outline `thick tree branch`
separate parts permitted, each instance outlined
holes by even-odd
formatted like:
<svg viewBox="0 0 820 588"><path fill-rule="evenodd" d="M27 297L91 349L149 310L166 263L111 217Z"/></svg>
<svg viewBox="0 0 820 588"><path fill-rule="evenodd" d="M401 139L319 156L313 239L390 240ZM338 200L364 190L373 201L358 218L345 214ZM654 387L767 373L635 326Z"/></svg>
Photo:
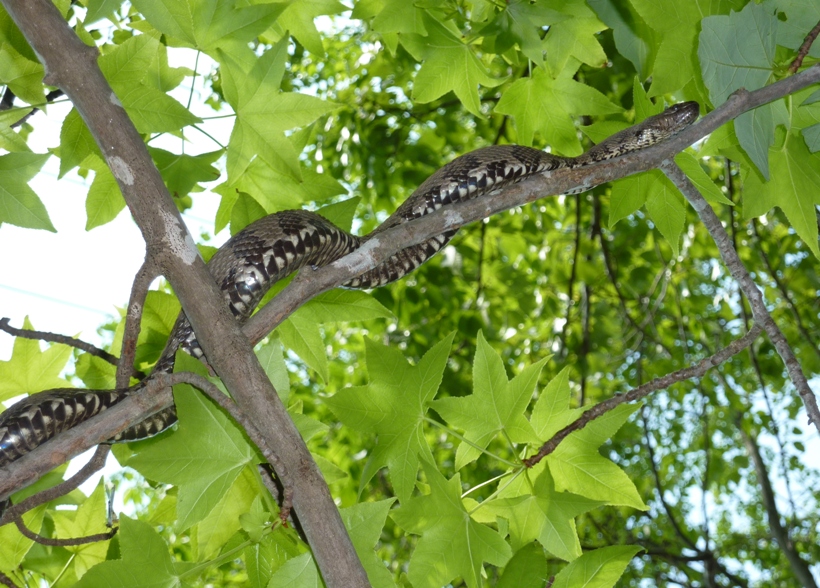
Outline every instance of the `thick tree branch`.
<svg viewBox="0 0 820 588"><path fill-rule="evenodd" d="M763 327L784 362L790 379L797 390L806 408L809 419L820 432L820 410L815 396L809 385L804 373L785 337L769 313L761 292L740 259L719 219L710 206L684 173L673 161L669 160L661 164L661 169L678 188L695 210L714 241L727 268L737 282L750 303L755 322Z"/></svg>
<svg viewBox="0 0 820 588"><path fill-rule="evenodd" d="M98 50L82 43L49 0L3 0L3 4L46 68L45 83L59 87L71 100L91 132L114 175L129 208L146 241L147 258L157 263L173 287L209 361L238 403L293 475L294 505L307 535L316 561L327 585L348 587L369 586L366 574L357 557L336 506L319 470L237 323L226 306L220 291L208 271L136 129L108 84L96 62ZM48 463L57 456L36 453ZM120 415L125 417L128 405L120 406ZM4 478L0 496L9 490ZM163 400L170 403L170 394L165 390ZM161 391L154 394L154 401L163 396ZM74 453L59 456L62 462Z"/></svg>

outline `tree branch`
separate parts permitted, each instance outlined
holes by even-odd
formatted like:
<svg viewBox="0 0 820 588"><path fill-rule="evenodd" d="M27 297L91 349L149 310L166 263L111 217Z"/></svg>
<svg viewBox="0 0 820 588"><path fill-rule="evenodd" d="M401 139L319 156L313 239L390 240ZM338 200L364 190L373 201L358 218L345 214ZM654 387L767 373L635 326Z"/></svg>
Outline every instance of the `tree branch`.
<svg viewBox="0 0 820 588"><path fill-rule="evenodd" d="M236 321L231 314L184 224L142 139L96 64L98 49L84 45L49 0L1 0L45 67L45 84L58 86L71 100L88 127L112 171L127 204L146 241L147 257L159 266L173 287L209 361L237 402L292 474L294 482L294 505L312 548L314 557L327 585L350 587L369 586L367 576L358 558L324 479ZM114 411L118 416L108 416L90 426L73 428L68 434L97 429L118 427L117 419L126 417L124 425L134 420L126 411L133 402L151 404L157 411L172 400L168 390L160 390L153 395L137 394L106 412ZM34 451L23 458L39 457L49 464L56 458L62 462L73 455ZM2 480L0 495L5 495L10 487L6 475ZM24 466L17 461L6 469L22 473ZM74 434L75 450L89 441L78 441ZM93 443L101 441L98 435Z"/></svg>
<svg viewBox="0 0 820 588"><path fill-rule="evenodd" d="M120 358L117 368L116 381L118 389L129 387L131 375L135 373L134 364L137 343L141 327L141 319L149 287L158 274L157 267L147 258L138 271L133 282L126 314L126 321L123 334Z"/></svg>
<svg viewBox="0 0 820 588"><path fill-rule="evenodd" d="M684 173L673 161L669 160L661 164L661 169L670 180L675 184L695 210L712 237L725 264L749 301L756 324L762 325L785 364L789 377L797 390L806 408L810 420L820 432L820 409L818 409L817 400L788 342L766 308L763 296L740 259L719 219L710 206Z"/></svg>
<svg viewBox="0 0 820 588"><path fill-rule="evenodd" d="M615 396L592 406L577 419L556 433L553 437L543 444L537 453L529 458L522 460L525 466L532 467L554 451L563 440L572 433L582 429L592 421L602 416L622 403L638 400L657 390L668 388L672 384L693 378L700 377L712 368L717 366L749 346L758 337L762 330L760 326L756 324L742 337L732 342L728 346L714 354L699 361L696 365L688 367L655 379L631 390L627 393Z"/></svg>

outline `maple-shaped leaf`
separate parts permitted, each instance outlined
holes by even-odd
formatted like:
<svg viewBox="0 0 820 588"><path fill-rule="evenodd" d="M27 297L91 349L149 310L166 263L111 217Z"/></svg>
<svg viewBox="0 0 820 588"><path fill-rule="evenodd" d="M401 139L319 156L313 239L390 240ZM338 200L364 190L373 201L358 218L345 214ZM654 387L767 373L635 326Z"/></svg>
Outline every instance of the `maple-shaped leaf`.
<svg viewBox="0 0 820 588"><path fill-rule="evenodd" d="M149 479L179 486L178 504L178 530L183 530L206 517L229 489L245 465L256 463L257 454L249 444L242 429L208 399L189 385L182 384L174 387L174 396L180 423L177 430L171 434L147 440L132 446L137 452L126 463ZM180 353L177 361L195 368L196 359L187 359Z"/></svg>
<svg viewBox="0 0 820 588"><path fill-rule="evenodd" d="M0 552L0 571L10 573L19 569L20 564L35 542L19 532L16 526L13 522L0 527L0 544L2 548ZM46 505L41 505L23 514L22 519L27 528L35 532L39 532L42 526L46 510Z"/></svg>
<svg viewBox="0 0 820 588"><path fill-rule="evenodd" d="M255 467L250 465L243 468L229 489L207 516L196 525L196 542L194 546L197 560L203 561L217 556L226 543L241 527L241 517L250 511L255 500L259 499L262 486L259 474Z"/></svg>
<svg viewBox="0 0 820 588"><path fill-rule="evenodd" d="M37 61L33 61L20 54L8 42L1 42L0 47L0 82L8 87L20 99L30 104L39 106L45 104L43 79L44 71L43 65Z"/></svg>
<svg viewBox="0 0 820 588"><path fill-rule="evenodd" d="M250 41L266 30L287 7L290 2L274 3L261 3L252 5L238 6L236 0L135 0L133 4L157 30L193 48L208 51L227 43L242 44Z"/></svg>
<svg viewBox="0 0 820 588"><path fill-rule="evenodd" d="M137 35L129 39L99 59L100 68L137 129L140 133L163 132L177 132L184 127L202 121L156 85L158 81L157 77L149 74L156 65L161 46L158 40L148 35Z"/></svg>
<svg viewBox="0 0 820 588"><path fill-rule="evenodd" d="M582 429L571 433L546 460L558 491L568 491L581 496L610 505L625 505L642 510L646 508L633 483L621 469L609 460L600 455L598 448L618 430L639 405L621 405L598 418L593 420ZM547 441L558 431L575 420L582 413L583 409L570 409L571 393L565 368L548 386L535 405L531 419L532 426L542 441Z"/></svg>
<svg viewBox="0 0 820 588"><path fill-rule="evenodd" d="M276 172L301 180L301 175L297 152L292 142L284 135L284 131L310 124L323 115L335 109L337 105L306 94L279 92L287 56L288 38L283 39L257 59L251 68L247 69L225 52L218 52L225 96L237 116L228 147L227 167L229 180L234 182L245 170L257 154Z"/></svg>
<svg viewBox="0 0 820 588"><path fill-rule="evenodd" d="M557 492L549 469L539 464L525 475L537 475L534 484L528 485L522 483L505 489L499 498L485 501L476 512L476 518L489 523L494 522L496 515L509 520L509 530L513 550L517 550L534 540L538 541L545 549L557 557L569 561L581 556L582 550L575 525L574 518L602 504L601 502L567 492Z"/></svg>
<svg viewBox="0 0 820 588"><path fill-rule="evenodd" d="M542 368L549 358L545 358L533 365L526 368L514 378L508 381L501 356L486 341L483 332L479 331L475 358L473 366L473 395L457 398L453 397L438 399L431 406L451 425L458 427L465 431L465 437L470 443L462 442L457 449L455 465L457 470L480 456L482 451L499 433L503 433L510 443L537 443L537 436L523 414L529 403Z"/></svg>
<svg viewBox="0 0 820 588"><path fill-rule="evenodd" d="M565 18L550 28L545 38L543 44L550 70L553 76L558 77L563 73L568 73L572 75L578 66L569 64L571 58L594 67L603 67L606 63L607 57L597 38L597 33L607 28L597 17L595 13L589 8L584 0L570 0L556 5ZM573 70L568 72L564 70Z"/></svg>
<svg viewBox="0 0 820 588"><path fill-rule="evenodd" d="M549 144L554 152L570 156L580 155L582 149L572 115L596 115L616 113L622 110L597 90L568 78L552 79L543 69L539 68L534 71L533 76L517 80L506 90L494 109L498 113L514 116L518 137L518 142L525 145L532 145L534 133L538 131L545 142Z"/></svg>
<svg viewBox="0 0 820 588"><path fill-rule="evenodd" d="M428 460L423 460L422 464L430 487L430 494L409 500L390 514L395 522L407 532L421 535L410 560L408 576L415 588L438 588L460 577L468 587L482 587L483 562L502 567L512 555L510 547L498 532L472 519L462 503L460 474L447 481Z"/></svg>
<svg viewBox="0 0 820 588"><path fill-rule="evenodd" d="M542 27L554 24L568 18L542 3L532 3L528 0L511 0L479 33L483 38L494 37L493 48L496 53L505 53L513 44L517 44L526 57L538 65L543 65L544 60L543 55Z"/></svg>
<svg viewBox="0 0 820 588"><path fill-rule="evenodd" d="M0 224L7 223L26 228L41 229L56 232L54 227L42 202L33 190L29 187L28 182L37 174L51 154L39 154L24 152L17 152L0 156Z"/></svg>
<svg viewBox="0 0 820 588"><path fill-rule="evenodd" d="M382 530L391 506L396 499L391 498L381 501L360 503L348 508L340 509L340 514L361 562L367 573L371 585L375 588L394 588L395 584L390 573L382 560L377 557L374 550L381 537Z"/></svg>
<svg viewBox="0 0 820 588"><path fill-rule="evenodd" d="M374 18L372 22L372 28L383 35L391 33L401 33L418 34L424 36L428 35L424 23L424 17L425 11L412 2L404 0L385 0L383 8Z"/></svg>
<svg viewBox="0 0 820 588"><path fill-rule="evenodd" d="M325 401L344 424L360 431L379 435L376 445L372 451L361 477L360 491L380 468L387 467L392 485L401 502L405 502L411 495L415 485L420 455L432 462L432 456L422 431L428 407L438 390L454 334L452 333L427 352L416 366L411 366L399 351L366 340L366 363L370 381L367 386L346 388Z"/></svg>
<svg viewBox="0 0 820 588"><path fill-rule="evenodd" d="M61 510L52 512L51 517L54 522L56 538L65 539L89 536L93 534L103 533L107 531L106 520L107 513L105 487L104 479L102 478L90 496L74 511ZM89 569L98 564L105 561L109 546L109 540L80 545L64 547L74 555L72 564L77 577L83 576Z"/></svg>
<svg viewBox="0 0 820 588"><path fill-rule="evenodd" d="M308 51L318 56L324 56L325 52L321 36L313 20L320 16L336 14L349 9L336 0L301 0L290 3L276 20L274 29L283 34L286 31L296 38Z"/></svg>
<svg viewBox="0 0 820 588"><path fill-rule="evenodd" d="M90 569L74 587L79 588L96 588L103 586L110 588L143 588L147 586L154 588L177 588L180 583L168 546L156 531L149 524L121 515L118 537L120 546L121 559L103 562Z"/></svg>
<svg viewBox="0 0 820 588"><path fill-rule="evenodd" d="M187 196L201 182L210 182L219 179L220 171L212 164L223 154L222 150L205 153L194 156L183 154L175 154L162 149L148 147L149 151L171 195L176 198Z"/></svg>
<svg viewBox="0 0 820 588"><path fill-rule="evenodd" d="M44 351L40 350L39 341L21 337L17 337L14 342L11 358L7 361L0 361L0 401L14 397L26 392L32 393L53 388L70 387L70 383L59 376L71 356L72 348L68 346L59 344L52 344ZM28 329L34 329L27 316L21 328Z"/></svg>
<svg viewBox="0 0 820 588"><path fill-rule="evenodd" d="M587 588L613 588L634 555L644 549L640 547L627 545L601 548L588 552L568 565L556 575L551 588L572 588L580 586Z"/></svg>
<svg viewBox="0 0 820 588"><path fill-rule="evenodd" d="M692 57L692 48L698 46L697 36L702 27L709 19L704 17L727 10L722 3L708 0L696 0L678 3L658 2L654 0L633 0L631 4L648 26L659 33L657 37L659 43L652 71L652 82L648 92L651 97L672 93L682 88L691 81L695 74L695 61ZM759 32L755 29L750 36L758 36ZM732 44L739 40L735 37L731 37ZM724 32L721 39L727 39Z"/></svg>
<svg viewBox="0 0 820 588"><path fill-rule="evenodd" d="M415 58L423 62L415 78L413 86L413 99L420 103L428 103L452 91L470 112L482 118L478 90L479 86L494 87L500 84L503 80L490 77L485 67L477 57L470 45L464 43L457 33L426 13L424 19L428 34L425 38L418 35L407 35L402 37L402 43Z"/></svg>

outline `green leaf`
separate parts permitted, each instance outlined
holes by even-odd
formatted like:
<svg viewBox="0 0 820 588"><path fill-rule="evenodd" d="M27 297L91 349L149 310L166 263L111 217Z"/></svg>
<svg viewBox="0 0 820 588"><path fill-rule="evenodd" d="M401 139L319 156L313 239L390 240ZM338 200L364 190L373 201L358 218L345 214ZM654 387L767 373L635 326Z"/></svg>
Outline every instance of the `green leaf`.
<svg viewBox="0 0 820 588"><path fill-rule="evenodd" d="M176 574L172 558L167 545L150 525L121 515L118 536L122 558L114 561L105 561L90 569L75 586L79 588L96 588L101 586L121 588L143 588L148 585L154 588L175 588L179 586L179 580Z"/></svg>
<svg viewBox="0 0 820 588"><path fill-rule="evenodd" d="M568 565L556 576L551 588L570 588L581 586L588 588L613 588L634 555L644 549L640 547L632 546L614 546L597 549L586 553L581 557Z"/></svg>
<svg viewBox="0 0 820 588"><path fill-rule="evenodd" d="M162 176L167 187L172 196L178 198L188 195L200 182L205 183L217 180L221 173L213 164L223 153L223 149L194 156L182 154L175 154L158 148L149 148L150 154Z"/></svg>
<svg viewBox="0 0 820 588"><path fill-rule="evenodd" d="M622 178L613 184L611 192L611 200L609 218L609 227L613 228L618 221L629 216L643 206L651 192L659 183L662 174L656 170Z"/></svg>
<svg viewBox="0 0 820 588"><path fill-rule="evenodd" d="M29 59L20 54L8 43L3 42L0 46L0 84L6 84L21 100L33 105L43 105L45 102L43 81L44 69L40 62Z"/></svg>
<svg viewBox="0 0 820 588"><path fill-rule="evenodd" d="M261 56L248 71L226 53L219 50L220 69L226 78L226 97L236 113L237 117L229 143L227 164L229 180L234 182L246 169L257 154L275 171L299 181L301 177L297 154L293 145L284 134L285 130L307 125L336 108L336 105L305 94L279 92L287 51L287 37ZM227 90L234 88L235 92Z"/></svg>
<svg viewBox="0 0 820 588"><path fill-rule="evenodd" d="M534 133L538 131L544 141L550 145L555 152L571 156L579 155L582 150L571 115L592 115L616 113L622 111L598 91L588 86L569 79L560 78L556 80L545 74L542 69L537 69L532 77L516 80L505 92L494 109L497 113L506 114L514 117L518 135L518 142L525 145L532 145Z"/></svg>
<svg viewBox="0 0 820 588"><path fill-rule="evenodd" d="M87 219L85 229L89 230L112 221L124 209L126 204L116 180L107 165L96 155L91 155L82 164L96 172L86 199L86 209Z"/></svg>
<svg viewBox="0 0 820 588"><path fill-rule="evenodd" d="M424 16L425 12L413 3L402 0L386 0L383 8L375 17L372 22L372 28L383 35L390 33L406 33L427 36L427 30L424 24Z"/></svg>
<svg viewBox="0 0 820 588"><path fill-rule="evenodd" d="M315 18L319 16L337 14L349 9L336 0L300 0L289 4L276 21L276 28L282 32L287 31L292 35L309 51L317 56L324 56L325 52L321 36L314 23Z"/></svg>
<svg viewBox="0 0 820 588"><path fill-rule="evenodd" d="M309 168L300 167L301 182L288 175L277 172L260 158L253 160L245 171L230 187L250 195L270 214L280 211L300 208L307 202L322 201L333 196L345 193L345 188L328 174L320 174ZM270 188L276 185L276 189Z"/></svg>
<svg viewBox="0 0 820 588"><path fill-rule="evenodd" d="M116 367L107 361L88 353L82 353L75 363L75 371L77 376L81 378L86 387L90 389L108 390L116 387Z"/></svg>
<svg viewBox="0 0 820 588"><path fill-rule="evenodd" d="M266 216L266 212L254 199L243 193L239 193L238 197L231 210L230 227L231 236L235 235L252 223Z"/></svg>
<svg viewBox="0 0 820 588"><path fill-rule="evenodd" d="M549 439L557 432L577 419L583 412L581 408L570 409L571 393L568 376L570 368L566 367L551 380L539 396L533 409L531 421L531 425L540 439Z"/></svg>
<svg viewBox="0 0 820 588"><path fill-rule="evenodd" d="M289 377L283 353L284 352L281 340L277 337L271 337L269 341L256 350L256 355L266 374L276 390L278 395L286 406L290 393L290 388Z"/></svg>
<svg viewBox="0 0 820 588"><path fill-rule="evenodd" d="M820 151L820 123L805 128L801 132L808 148L811 153L815 153Z"/></svg>
<svg viewBox="0 0 820 588"><path fill-rule="evenodd" d="M323 584L320 577L319 572L313 559L310 553L305 553L287 561L273 574L267 588L322 588Z"/></svg>
<svg viewBox="0 0 820 588"><path fill-rule="evenodd" d="M751 91L761 88L771 80L775 55L775 37L778 21L771 4L748 3L742 11L725 16L713 16L703 19L698 48L704 82L714 105L721 105L733 91L741 88ZM788 116L784 117L785 107L770 104L742 115L735 120L735 129L741 145L767 180L769 173L767 153L774 137L774 127L778 124L788 124Z"/></svg>
<svg viewBox="0 0 820 588"><path fill-rule="evenodd" d="M744 188L744 192L755 196L743 198L743 216L747 218L763 215L775 206L779 206L796 232L816 256L820 258L820 250L818 246L818 231L815 208L820 202L820 195L817 190L820 180L820 153L810 153L804 141L795 136L790 136L781 148L770 151L771 181L765 182L756 173L749 173Z"/></svg>
<svg viewBox="0 0 820 588"><path fill-rule="evenodd" d="M531 543L516 552L506 565L503 573L498 581L497 588L544 588L548 583L549 578L546 558L542 548L537 543Z"/></svg>
<svg viewBox="0 0 820 588"><path fill-rule="evenodd" d="M509 546L498 532L473 520L462 504L460 475L456 474L450 481L446 480L433 465L425 459L422 463L430 488L430 494L402 502L403 506L390 514L396 523L408 532L421 535L410 560L408 577L415 588L437 588L460 577L468 587L482 587L483 562L502 567L512 555Z"/></svg>
<svg viewBox="0 0 820 588"><path fill-rule="evenodd" d="M491 36L494 40L492 47L495 53L504 53L516 43L521 48L521 52L530 60L541 67L544 63L544 49L541 35L542 27L554 24L567 18L553 9L537 3L531 3L527 0L513 0L508 2L505 8L497 13L494 19L478 33L487 40Z"/></svg>
<svg viewBox="0 0 820 588"><path fill-rule="evenodd" d="M411 366L397 350L366 341L366 362L370 380L370 385L344 389L325 401L334 413L345 425L360 431L379 435L377 443L370 455L360 482L360 491L380 468L387 467L396 494L403 503L409 499L415 485L420 455L429 460L432 456L423 433L423 425L428 407L438 390L454 334L452 333L427 352L416 366Z"/></svg>
<svg viewBox="0 0 820 588"><path fill-rule="evenodd" d="M473 367L473 380L474 394L459 398L450 397L437 400L430 405L451 425L465 430L465 437L470 443L462 442L458 447L455 464L457 470L478 458L481 453L498 434L503 432L508 441L516 443L537 442L537 436L523 414L529 403L542 368L548 358L543 359L535 364L524 369L518 376L508 381L501 356L487 343L483 333L479 331L476 354Z"/></svg>
<svg viewBox="0 0 820 588"><path fill-rule="evenodd" d="M93 137L76 109L72 108L64 120L60 132L60 145L59 154L61 159L59 177L61 178L69 171L82 163L92 153L100 155Z"/></svg>
<svg viewBox="0 0 820 588"><path fill-rule="evenodd" d="M391 506L396 498L390 498L382 501L361 503L348 508L341 509L340 514L356 551L367 573L370 584L376 588L394 588L395 584L390 573L382 560L378 558L374 550L379 540Z"/></svg>
<svg viewBox="0 0 820 588"><path fill-rule="evenodd" d="M108 530L106 525L107 511L105 487L104 479L102 478L90 496L82 503L76 511L58 511L50 514L55 526L55 537L62 539L84 537L94 534L103 533ZM73 565L75 573L79 576L84 575L89 569L105 560L109 547L110 539L82 545L66 546L67 550L74 554Z"/></svg>
<svg viewBox="0 0 820 588"><path fill-rule="evenodd" d="M35 543L30 539L21 534L14 523L9 523L0 527L0 543L3 547L0 551L0 571L10 573L18 568L26 555ZM39 532L42 526L47 505L41 505L23 514L22 518L26 527L35 532Z"/></svg>
<svg viewBox="0 0 820 588"><path fill-rule="evenodd" d="M550 28L544 40L544 45L550 70L553 76L558 77L567 70L572 58L596 68L603 67L608 59L598 40L598 33L607 28L586 5L582 0L572 0L557 5L569 18Z"/></svg>
<svg viewBox="0 0 820 588"><path fill-rule="evenodd" d="M178 102L153 85L157 81L148 75L151 67L155 64L160 52L160 45L158 40L148 35L138 35L129 39L99 59L99 65L114 91L115 95L111 100L117 100L123 106L139 132L143 133L162 132L177 132L185 126L201 122L200 118L195 116Z"/></svg>
<svg viewBox="0 0 820 588"><path fill-rule="evenodd" d="M22 152L0 155L0 223L4 222L26 228L41 229L56 232L44 206L34 191L28 186L28 182L37 174L50 155Z"/></svg>
<svg viewBox="0 0 820 588"><path fill-rule="evenodd" d="M624 4L616 0L588 0L588 4L595 12L599 19L612 29L615 45L619 53L628 59L633 65L641 79L647 79L649 72L652 31L637 13L631 3Z"/></svg>
<svg viewBox="0 0 820 588"><path fill-rule="evenodd" d="M25 138L16 132L11 126L32 111L32 108L23 108L21 109L16 109L12 111L0 112L0 148L5 149L11 152L30 152L31 150L26 143Z"/></svg>
<svg viewBox="0 0 820 588"><path fill-rule="evenodd" d="M646 209L655 225L671 246L675 257L679 254L680 240L684 227L686 209L681 195L673 183L664 175L659 172L655 174L655 181L649 187L646 202Z"/></svg>
<svg viewBox="0 0 820 588"><path fill-rule="evenodd" d="M174 397L180 421L179 427L173 434L157 439L150 439L133 446L137 453L127 461L129 465L150 479L179 486L177 529L183 530L204 519L220 501L244 467L255 462L256 454L249 444L240 428L209 400L188 385L174 386ZM178 363L186 361L178 353ZM191 357L189 363L199 363Z"/></svg>
<svg viewBox="0 0 820 588"><path fill-rule="evenodd" d="M602 416L592 421L582 429L572 433L546 458L558 491L566 491L611 505L623 505L642 510L647 508L639 495L635 486L623 470L599 454L598 447L618 430L632 413L638 409L638 405L621 405Z"/></svg>
<svg viewBox="0 0 820 588"><path fill-rule="evenodd" d="M59 377L71 355L72 349L66 345L52 344L44 351L40 351L39 342L35 340L18 337L14 340L12 355L9 361L0 361L0 401L17 396L25 392L32 393L53 388L70 387L70 383ZM27 329L33 329L32 325L26 316L22 328Z"/></svg>
<svg viewBox="0 0 820 588"><path fill-rule="evenodd" d="M705 172L697 159L691 154L687 152L681 152L676 155L674 159L677 164L685 173L707 201L714 204L733 205L731 201L723 195L720 189L710 177Z"/></svg>
<svg viewBox="0 0 820 588"><path fill-rule="evenodd" d="M647 24L658 33L658 38L660 42L652 70L652 83L649 90L649 95L654 97L674 92L685 86L695 76L692 49L696 44L699 27L704 15L710 14L717 8L711 3L700 0L687 2L657 2L653 0L634 0L630 3Z"/></svg>
<svg viewBox="0 0 820 588"><path fill-rule="evenodd" d="M357 207L361 199L360 197L353 197L345 200L327 205L317 210L318 214L325 218L344 230L350 231Z"/></svg>
<svg viewBox="0 0 820 588"><path fill-rule="evenodd" d="M423 63L416 76L413 88L413 99L421 103L428 103L439 98L452 90L468 111L478 117L482 117L478 92L478 86L495 87L503 81L491 78L487 73L486 69L470 47L438 21L426 14L424 22L429 35L423 38L424 47L422 51Z"/></svg>
<svg viewBox="0 0 820 588"><path fill-rule="evenodd" d="M308 366L315 370L323 382L328 382L329 376L326 348L318 324L309 318L302 317L297 313L285 320L276 330L286 348L290 349L306 362Z"/></svg>
<svg viewBox="0 0 820 588"><path fill-rule="evenodd" d="M249 512L254 501L263 490L254 466L245 466L236 478L230 488L222 497L209 514L196 525L196 533L197 541L196 545L197 559L201 561L214 558L234 533L240 529L240 517Z"/></svg>
<svg viewBox="0 0 820 588"><path fill-rule="evenodd" d="M375 298L371 294L357 290L334 289L316 297L301 307L298 312L303 313L317 323L332 323L370 320L380 318L395 319L394 315Z"/></svg>
<svg viewBox="0 0 820 588"><path fill-rule="evenodd" d="M237 8L235 0L136 0L132 3L156 29L190 47L207 52L225 44L243 44L251 41L268 28L273 22L287 7L289 3L267 3Z"/></svg>
<svg viewBox="0 0 820 588"><path fill-rule="evenodd" d="M509 530L514 551L536 539L548 551L557 557L567 561L572 561L583 554L575 525L574 518L602 504L601 502L567 492L557 492L548 468L544 468L537 477L530 493L486 501L482 503L479 512L486 510L486 514L503 517L509 521Z"/></svg>

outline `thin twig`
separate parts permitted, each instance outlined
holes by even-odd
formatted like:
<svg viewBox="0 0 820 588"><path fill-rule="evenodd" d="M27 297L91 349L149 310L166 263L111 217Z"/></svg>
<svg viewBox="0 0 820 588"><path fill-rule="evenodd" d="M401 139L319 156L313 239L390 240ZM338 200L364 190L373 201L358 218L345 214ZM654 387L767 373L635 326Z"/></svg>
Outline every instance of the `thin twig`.
<svg viewBox="0 0 820 588"><path fill-rule="evenodd" d="M582 429L592 421L602 416L621 404L638 400L657 390L664 389L676 383L693 378L700 377L709 370L725 361L750 345L758 337L763 329L756 323L744 336L732 342L728 346L714 354L699 361L696 365L688 367L655 379L624 394L616 396L601 402L593 406L572 423L559 431L541 447L537 453L529 458L522 460L525 466L532 467L554 451L563 440L572 433Z"/></svg>
<svg viewBox="0 0 820 588"><path fill-rule="evenodd" d="M18 588L16 584L14 584L12 580L1 571L0 572L0 583L8 587L9 588Z"/></svg>
<svg viewBox="0 0 820 588"><path fill-rule="evenodd" d="M809 386L805 375L785 337L767 310L762 294L740 259L719 219L710 206L684 173L671 159L661 164L661 170L675 184L695 210L712 237L725 264L749 301L756 324L761 324L784 362L790 379L797 390L806 408L809 419L820 432L820 412L815 395Z"/></svg>
<svg viewBox="0 0 820 588"><path fill-rule="evenodd" d="M15 328L10 325L10 320L7 316L0 320L0 330L4 331L13 336L22 338L62 344L79 349L104 360L113 365L117 364L118 359L110 353L89 343L82 340L64 335L30 329Z"/></svg>
<svg viewBox="0 0 820 588"><path fill-rule="evenodd" d="M118 527L113 528L106 532L76 538L58 539L45 537L27 528L21 518L17 518L14 522L20 533L26 537L42 545L55 546L74 546L94 543L111 539L118 532Z"/></svg>
<svg viewBox="0 0 820 588"><path fill-rule="evenodd" d="M807 56L814 41L820 33L820 22L818 22L805 38L799 49L795 58L789 68L789 72L793 74L796 73L801 66L804 59Z"/></svg>
<svg viewBox="0 0 820 588"><path fill-rule="evenodd" d="M0 518L0 526L19 518L26 512L40 505L51 501L76 489L104 466L107 457L111 446L100 444L91 459L77 472L73 476L57 485L28 497L5 511Z"/></svg>
<svg viewBox="0 0 820 588"><path fill-rule="evenodd" d="M147 258L136 274L132 287L125 320L120 359L117 368L116 382L118 388L128 388L131 376L135 374L134 363L136 348L141 326L141 319L149 286L158 275L158 269L151 259Z"/></svg>

